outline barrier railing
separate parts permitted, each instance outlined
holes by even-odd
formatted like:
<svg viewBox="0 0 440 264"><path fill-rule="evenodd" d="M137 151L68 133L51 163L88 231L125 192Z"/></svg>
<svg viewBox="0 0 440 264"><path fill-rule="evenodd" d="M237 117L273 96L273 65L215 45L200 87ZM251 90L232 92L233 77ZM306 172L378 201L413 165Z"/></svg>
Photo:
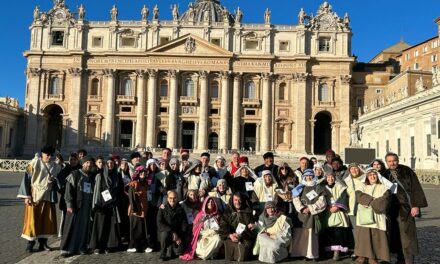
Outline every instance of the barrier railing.
<svg viewBox="0 0 440 264"><path fill-rule="evenodd" d="M20 172L24 172L28 163L31 161L29 160L15 160L17 159L12 160L0 159L0 171Z"/></svg>

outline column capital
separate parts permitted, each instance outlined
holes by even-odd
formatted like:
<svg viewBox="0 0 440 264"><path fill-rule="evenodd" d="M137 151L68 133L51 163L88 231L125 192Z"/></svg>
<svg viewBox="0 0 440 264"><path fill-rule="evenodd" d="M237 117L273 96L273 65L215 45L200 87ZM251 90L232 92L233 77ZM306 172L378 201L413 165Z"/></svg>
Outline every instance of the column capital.
<svg viewBox="0 0 440 264"><path fill-rule="evenodd" d="M199 77L202 79L206 79L208 76L209 72L207 71L199 71Z"/></svg>
<svg viewBox="0 0 440 264"><path fill-rule="evenodd" d="M293 77L296 82L304 82L306 81L309 76L310 78L310 74L306 72L300 72L293 74Z"/></svg>
<svg viewBox="0 0 440 264"><path fill-rule="evenodd" d="M168 70L167 74L168 76L168 77L172 78L176 78L178 74L179 70Z"/></svg>
<svg viewBox="0 0 440 264"><path fill-rule="evenodd" d="M135 69L135 75L136 73L137 77L142 78L146 75L146 71L141 69L137 69L136 71Z"/></svg>
<svg viewBox="0 0 440 264"><path fill-rule="evenodd" d="M81 68L70 68L66 71L70 74L76 77L78 77L82 75L83 71L83 69Z"/></svg>
<svg viewBox="0 0 440 264"><path fill-rule="evenodd" d="M156 78L158 73L158 70L154 69L149 69L147 71L150 79L151 78Z"/></svg>
<svg viewBox="0 0 440 264"><path fill-rule="evenodd" d="M234 73L233 75L234 77L234 81L241 81L243 76L243 73Z"/></svg>
<svg viewBox="0 0 440 264"><path fill-rule="evenodd" d="M116 70L112 69L104 69L103 72L106 77L114 77L114 76L116 72Z"/></svg>
<svg viewBox="0 0 440 264"><path fill-rule="evenodd" d="M228 79L230 77L231 73L231 71L224 71L220 72L220 75L222 79Z"/></svg>
<svg viewBox="0 0 440 264"><path fill-rule="evenodd" d="M341 74L340 79L343 84L350 84L352 77L352 75L342 75Z"/></svg>
<svg viewBox="0 0 440 264"><path fill-rule="evenodd" d="M30 66L29 71L29 72L33 77L40 76L40 74L44 71L40 68L31 68Z"/></svg>
<svg viewBox="0 0 440 264"><path fill-rule="evenodd" d="M317 120L315 119L310 119L309 121L312 127L314 127Z"/></svg>
<svg viewBox="0 0 440 264"><path fill-rule="evenodd" d="M336 128L339 129L341 125L342 121L334 121L330 122L330 124L332 128Z"/></svg>
<svg viewBox="0 0 440 264"><path fill-rule="evenodd" d="M271 72L267 73L268 72L264 73L261 73L261 78L264 80L269 80L269 81L273 78L274 74Z"/></svg>

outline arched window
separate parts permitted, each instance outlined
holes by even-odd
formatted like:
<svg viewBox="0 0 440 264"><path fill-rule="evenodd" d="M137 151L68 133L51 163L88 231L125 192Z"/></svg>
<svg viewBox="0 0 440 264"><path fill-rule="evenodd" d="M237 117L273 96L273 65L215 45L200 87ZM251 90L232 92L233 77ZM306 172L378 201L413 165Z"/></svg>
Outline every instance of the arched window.
<svg viewBox="0 0 440 264"><path fill-rule="evenodd" d="M90 95L94 95L94 96L98 95L99 85L99 80L95 78L95 79L92 80L91 86Z"/></svg>
<svg viewBox="0 0 440 264"><path fill-rule="evenodd" d="M216 81L212 81L211 84L211 97L214 98L218 98L219 96L219 83Z"/></svg>
<svg viewBox="0 0 440 264"><path fill-rule="evenodd" d="M49 93L51 95L57 95L61 94L60 79L57 77L53 77L50 82Z"/></svg>
<svg viewBox="0 0 440 264"><path fill-rule="evenodd" d="M184 83L183 96L189 97L193 97L194 95L194 84L193 80L189 79L186 79Z"/></svg>
<svg viewBox="0 0 440 264"><path fill-rule="evenodd" d="M168 95L168 81L166 80L162 80L160 84L160 96L163 97L167 97Z"/></svg>
<svg viewBox="0 0 440 264"><path fill-rule="evenodd" d="M318 94L318 100L324 102L330 101L329 100L329 94L328 85L324 83L319 85Z"/></svg>
<svg viewBox="0 0 440 264"><path fill-rule="evenodd" d="M122 89L123 87L122 91L122 95L128 96L132 96L132 83L131 79L124 79Z"/></svg>
<svg viewBox="0 0 440 264"><path fill-rule="evenodd" d="M278 96L279 100L286 100L286 83L281 83L278 88L279 89L278 92Z"/></svg>
<svg viewBox="0 0 440 264"><path fill-rule="evenodd" d="M248 81L245 85L244 98L253 99L257 98L256 97L256 87L254 82L252 81Z"/></svg>

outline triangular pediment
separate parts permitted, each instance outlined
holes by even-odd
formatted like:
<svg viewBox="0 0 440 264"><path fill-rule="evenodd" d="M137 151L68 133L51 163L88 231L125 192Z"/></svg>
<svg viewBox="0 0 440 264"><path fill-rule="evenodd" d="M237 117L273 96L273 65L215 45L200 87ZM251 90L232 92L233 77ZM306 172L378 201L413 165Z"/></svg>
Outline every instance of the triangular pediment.
<svg viewBox="0 0 440 264"><path fill-rule="evenodd" d="M164 54L165 55L178 55L199 56L203 55L210 56L216 56L229 57L233 55L231 52L220 47L201 38L191 34L187 34L178 38L167 43L153 48L147 51L149 54L154 55Z"/></svg>

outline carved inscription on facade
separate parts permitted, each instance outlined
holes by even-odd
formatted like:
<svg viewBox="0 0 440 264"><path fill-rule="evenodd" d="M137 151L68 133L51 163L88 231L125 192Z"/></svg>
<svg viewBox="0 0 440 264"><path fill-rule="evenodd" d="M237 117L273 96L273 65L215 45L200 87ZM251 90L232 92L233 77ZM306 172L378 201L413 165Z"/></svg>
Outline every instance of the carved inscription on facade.
<svg viewBox="0 0 440 264"><path fill-rule="evenodd" d="M191 115L196 114L196 108L193 106L182 106L182 114L185 115Z"/></svg>

